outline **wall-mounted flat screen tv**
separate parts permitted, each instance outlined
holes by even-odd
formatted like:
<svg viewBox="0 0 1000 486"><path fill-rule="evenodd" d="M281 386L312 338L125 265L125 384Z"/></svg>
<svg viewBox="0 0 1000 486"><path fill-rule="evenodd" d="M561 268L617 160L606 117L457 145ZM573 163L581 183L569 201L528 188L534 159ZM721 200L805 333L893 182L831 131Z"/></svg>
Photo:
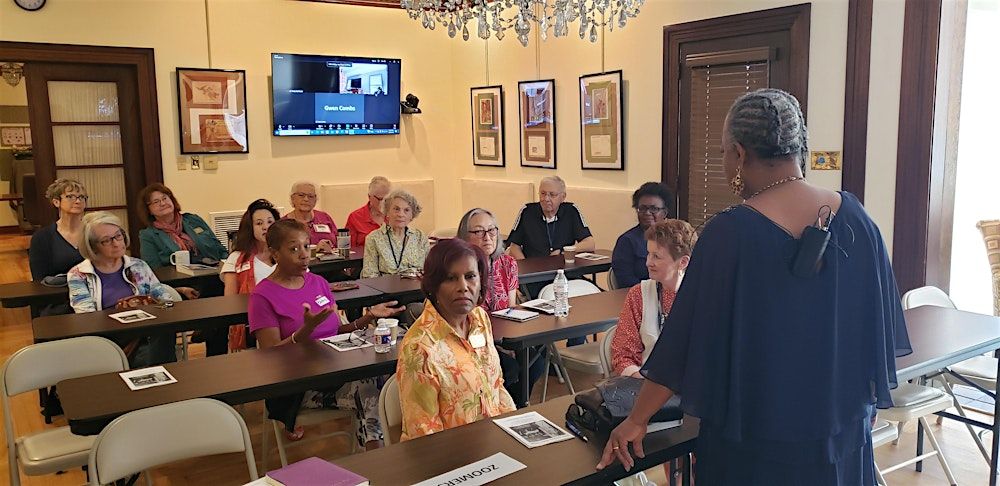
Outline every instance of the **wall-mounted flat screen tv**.
<svg viewBox="0 0 1000 486"><path fill-rule="evenodd" d="M401 60L385 58L330 56L272 53L273 133L277 136L357 135L386 135L399 133L400 109L400 82Z"/></svg>

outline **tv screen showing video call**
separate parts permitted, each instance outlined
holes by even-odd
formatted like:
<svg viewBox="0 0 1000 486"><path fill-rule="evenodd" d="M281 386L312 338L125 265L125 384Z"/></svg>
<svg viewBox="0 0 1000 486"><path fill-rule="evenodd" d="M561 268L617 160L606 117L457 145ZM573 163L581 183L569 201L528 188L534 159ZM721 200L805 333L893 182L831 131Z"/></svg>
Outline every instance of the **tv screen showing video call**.
<svg viewBox="0 0 1000 486"><path fill-rule="evenodd" d="M277 136L358 135L398 134L400 115L399 92L401 63L399 59L309 55L274 53L272 57L273 120L273 133Z"/></svg>

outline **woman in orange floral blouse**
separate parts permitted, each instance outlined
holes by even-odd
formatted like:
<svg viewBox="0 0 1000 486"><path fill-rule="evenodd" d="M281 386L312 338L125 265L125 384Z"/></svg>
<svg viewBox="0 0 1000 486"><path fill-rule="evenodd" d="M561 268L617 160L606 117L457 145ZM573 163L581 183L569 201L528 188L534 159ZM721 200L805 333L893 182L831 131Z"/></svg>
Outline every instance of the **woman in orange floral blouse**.
<svg viewBox="0 0 1000 486"><path fill-rule="evenodd" d="M495 348L488 313L480 306L488 293L489 262L481 249L459 239L446 239L433 246L424 263L424 274L421 286L427 298L423 312L405 335L399 353L397 371L402 412L402 440L407 440L515 410L514 401L504 388L499 358Z"/></svg>
<svg viewBox="0 0 1000 486"><path fill-rule="evenodd" d="M675 219L668 219L650 226L645 233L648 251L646 263L650 279L644 280L629 289L611 345L612 370L615 375L634 376L640 378L639 370L649 355L660 334L663 322L670 310L688 264L697 235L689 223Z"/></svg>

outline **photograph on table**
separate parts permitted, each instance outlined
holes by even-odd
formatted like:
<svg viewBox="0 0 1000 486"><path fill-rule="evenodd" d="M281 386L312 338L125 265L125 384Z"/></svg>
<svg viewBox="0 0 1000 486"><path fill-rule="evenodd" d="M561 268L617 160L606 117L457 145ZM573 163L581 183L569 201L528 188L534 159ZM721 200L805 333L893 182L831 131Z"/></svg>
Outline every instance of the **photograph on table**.
<svg viewBox="0 0 1000 486"><path fill-rule="evenodd" d="M503 92L501 86L471 87L471 98L473 146L473 164L479 166L486 166L501 167L505 166L503 115Z"/></svg>
<svg viewBox="0 0 1000 486"><path fill-rule="evenodd" d="M521 158L521 166L556 169L556 149L554 80L540 80L518 82L519 116L519 134Z"/></svg>
<svg viewBox="0 0 1000 486"><path fill-rule="evenodd" d="M177 68L178 108L181 154L248 153L249 149L248 144L245 71L191 68Z"/></svg>
<svg viewBox="0 0 1000 486"><path fill-rule="evenodd" d="M624 87L622 77L622 70L580 76L581 149L581 168L586 169L624 170L625 160L623 111L624 107Z"/></svg>

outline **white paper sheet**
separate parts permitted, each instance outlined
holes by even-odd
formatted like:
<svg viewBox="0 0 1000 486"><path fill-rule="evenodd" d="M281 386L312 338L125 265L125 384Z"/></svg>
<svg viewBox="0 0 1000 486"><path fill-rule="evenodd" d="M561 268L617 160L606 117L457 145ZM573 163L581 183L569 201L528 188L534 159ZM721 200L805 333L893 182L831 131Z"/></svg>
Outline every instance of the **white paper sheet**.
<svg viewBox="0 0 1000 486"><path fill-rule="evenodd" d="M502 453L497 453L487 458L434 477L416 484L415 486L439 486L443 484L460 484L464 486L480 486L496 480L525 468L525 465Z"/></svg>
<svg viewBox="0 0 1000 486"><path fill-rule="evenodd" d="M547 157L546 142L545 137L535 136L528 136L528 155L535 157Z"/></svg>
<svg viewBox="0 0 1000 486"><path fill-rule="evenodd" d="M496 156L496 152L495 139L492 137L483 136L479 138L479 147L480 157L486 158L489 157L491 158Z"/></svg>
<svg viewBox="0 0 1000 486"><path fill-rule="evenodd" d="M156 316L144 311L139 308L108 315L112 318L123 324L129 324L146 320L156 319Z"/></svg>
<svg viewBox="0 0 1000 486"><path fill-rule="evenodd" d="M127 372L119 373L120 376L129 388L134 391L178 382L163 366L156 366L147 368L132 370Z"/></svg>
<svg viewBox="0 0 1000 486"><path fill-rule="evenodd" d="M590 157L612 157L611 146L611 135L592 135L590 138Z"/></svg>
<svg viewBox="0 0 1000 486"><path fill-rule="evenodd" d="M494 419L495 423L525 446L532 448L570 439L574 437L537 412L530 412L500 419Z"/></svg>

